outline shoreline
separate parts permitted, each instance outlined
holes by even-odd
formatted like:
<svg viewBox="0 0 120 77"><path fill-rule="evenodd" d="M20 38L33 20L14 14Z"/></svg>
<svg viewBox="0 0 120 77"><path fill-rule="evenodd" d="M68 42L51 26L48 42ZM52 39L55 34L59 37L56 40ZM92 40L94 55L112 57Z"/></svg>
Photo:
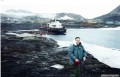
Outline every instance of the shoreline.
<svg viewBox="0 0 120 77"><path fill-rule="evenodd" d="M57 48L59 47L56 41L52 39L44 37L36 37L33 39L28 39L24 40L16 38L14 39L9 39L9 40L4 37L1 42L2 42L2 53L1 51L2 60L1 65L2 63L2 77L27 77L25 76L32 77L34 76L39 77L47 77L49 74L49 77L58 77L59 75L63 75L68 77L72 77L73 75L73 71L74 71L70 66L68 62L69 61L68 59L67 52L67 48ZM112 68L100 62L91 55L92 54L87 53L88 55L87 60L86 60L82 69L83 69L82 76L85 77L100 77L102 73L103 74L118 74L120 73L120 69ZM60 70L50 67L53 65L57 65L55 64L59 64L64 66L64 68Z"/></svg>
<svg viewBox="0 0 120 77"><path fill-rule="evenodd" d="M7 30L20 30L18 29L24 30L35 29L39 29L40 25L40 23L29 23L25 22L27 23L1 23L1 29L6 31ZM66 28L71 29L79 29L77 28L82 29L94 29L107 28L115 28L120 27L119 25L114 25L106 27L106 25L102 24L103 27L98 27L90 26L92 27L86 26L78 26L80 27L73 26L69 27L71 26L65 26Z"/></svg>

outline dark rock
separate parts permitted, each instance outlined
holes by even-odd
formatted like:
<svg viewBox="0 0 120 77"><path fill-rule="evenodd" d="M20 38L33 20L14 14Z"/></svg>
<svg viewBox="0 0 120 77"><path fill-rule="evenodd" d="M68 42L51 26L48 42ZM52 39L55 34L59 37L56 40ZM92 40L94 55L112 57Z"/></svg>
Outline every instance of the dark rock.
<svg viewBox="0 0 120 77"><path fill-rule="evenodd" d="M73 77L74 75L74 68L69 65L69 61L68 57L67 48L56 48L58 47L57 42L51 39L43 37L39 37L41 38L33 39L24 40L16 39L9 39L11 40L6 39L2 39L1 44L2 44L1 61L1 71L2 77L49 77L47 76L52 77ZM108 66L100 62L91 55L89 53L87 59L84 63L81 68L81 75L84 77L100 77L102 73L103 74L118 74L120 73L120 69L111 68ZM51 68L52 65L56 65L54 64L59 64L64 65L64 68L60 70L53 68Z"/></svg>

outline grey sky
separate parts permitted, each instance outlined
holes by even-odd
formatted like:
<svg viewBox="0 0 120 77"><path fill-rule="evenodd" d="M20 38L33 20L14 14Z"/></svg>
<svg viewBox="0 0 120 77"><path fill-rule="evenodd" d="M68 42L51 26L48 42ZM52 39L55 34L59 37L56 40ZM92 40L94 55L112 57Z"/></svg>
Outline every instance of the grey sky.
<svg viewBox="0 0 120 77"><path fill-rule="evenodd" d="M10 9L21 9L26 10L37 13L55 13L66 12L79 14L86 18L93 18L107 13L111 11L119 5L120 5L120 0L1 0L0 2L0 6L1 6L0 10L3 11Z"/></svg>

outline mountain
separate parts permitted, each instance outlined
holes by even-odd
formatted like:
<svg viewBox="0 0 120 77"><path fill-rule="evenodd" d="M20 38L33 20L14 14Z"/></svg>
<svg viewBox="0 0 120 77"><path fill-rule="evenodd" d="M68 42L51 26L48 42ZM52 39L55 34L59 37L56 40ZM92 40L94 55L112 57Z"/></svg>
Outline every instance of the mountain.
<svg viewBox="0 0 120 77"><path fill-rule="evenodd" d="M4 12L1 13L4 14L15 17L15 16L18 17L28 16L37 15L41 17L42 18L47 18L51 19L56 18L60 18L66 16L70 17L77 20L81 20L86 19L80 15L72 13L34 13L29 11L23 10L22 9L18 10L17 10L12 9L8 10Z"/></svg>
<svg viewBox="0 0 120 77"><path fill-rule="evenodd" d="M109 13L114 14L119 14L120 16L120 5L112 11Z"/></svg>
<svg viewBox="0 0 120 77"><path fill-rule="evenodd" d="M11 23L9 22L18 21L22 18L14 15L10 15L5 13L1 13L1 22L6 23L7 22Z"/></svg>
<svg viewBox="0 0 120 77"><path fill-rule="evenodd" d="M59 20L75 20L73 18L66 15L64 17L60 17Z"/></svg>
<svg viewBox="0 0 120 77"><path fill-rule="evenodd" d="M34 15L36 14L29 11L19 9L21 10L17 10L11 9L9 10L8 10L4 12L1 13L4 14L14 17L19 17L17 18L21 17Z"/></svg>
<svg viewBox="0 0 120 77"><path fill-rule="evenodd" d="M21 10L19 10L9 9L11 10L7 10L6 12L10 12L17 13L32 13L32 12L20 9Z"/></svg>
<svg viewBox="0 0 120 77"><path fill-rule="evenodd" d="M68 17L73 19L76 20L80 20L81 21L85 19L85 18L80 15L72 13L57 13L55 18L61 18L65 16L69 16Z"/></svg>
<svg viewBox="0 0 120 77"><path fill-rule="evenodd" d="M117 7L109 13L95 18L96 19L101 19L105 21L120 21L120 5Z"/></svg>

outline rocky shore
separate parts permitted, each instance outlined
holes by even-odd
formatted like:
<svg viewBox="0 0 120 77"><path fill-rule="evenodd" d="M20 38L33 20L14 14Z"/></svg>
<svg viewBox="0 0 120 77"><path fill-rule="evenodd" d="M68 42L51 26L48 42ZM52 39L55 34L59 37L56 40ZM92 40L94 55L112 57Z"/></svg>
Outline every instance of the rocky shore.
<svg viewBox="0 0 120 77"><path fill-rule="evenodd" d="M1 42L1 73L2 77L73 77L74 75L73 76L74 71L69 64L69 62L67 54L68 54L67 51L68 48L59 48L59 46L55 40L49 38L43 37L34 37L29 39L19 38L13 38L9 39L8 40L9 36L4 35L4 38L2 35ZM88 56L87 59L82 66L82 72L81 70L82 77L101 77L102 74L115 74L119 75L120 73L120 69L118 69L112 68L100 62L96 59L90 54L88 52ZM58 69L50 66L56 65L57 64L58 64L65 67L62 69Z"/></svg>

